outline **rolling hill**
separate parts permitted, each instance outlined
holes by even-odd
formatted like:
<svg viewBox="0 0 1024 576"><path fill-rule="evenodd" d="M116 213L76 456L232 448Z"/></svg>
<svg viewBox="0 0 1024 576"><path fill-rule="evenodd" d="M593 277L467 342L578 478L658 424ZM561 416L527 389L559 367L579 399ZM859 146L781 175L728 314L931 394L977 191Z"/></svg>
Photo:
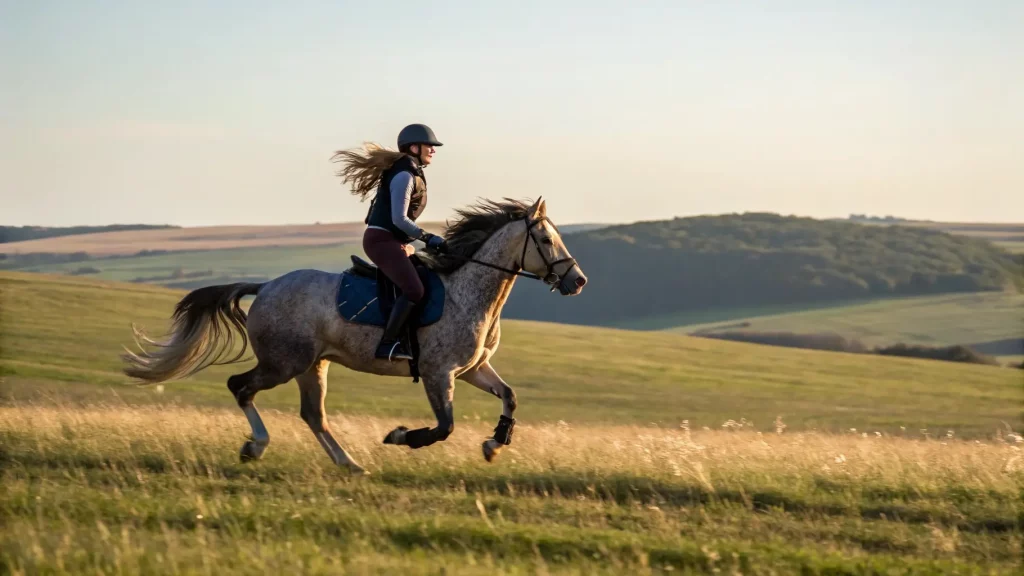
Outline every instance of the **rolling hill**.
<svg viewBox="0 0 1024 576"><path fill-rule="evenodd" d="M913 345L940 346L967 345L989 355L1015 357L1024 353L1009 345L1001 347L995 344L1024 338L1024 294L1017 292L989 292L886 299L843 306L744 317L722 322L692 324L671 329L681 333L712 333L733 330L756 332L788 332L804 334L830 333L858 340L870 347L902 342Z"/></svg>
<svg viewBox="0 0 1024 576"><path fill-rule="evenodd" d="M779 415L794 429L841 430L851 428L896 432L903 426L909 429L953 429L960 435L987 434L1020 417L1020 372L1006 368L960 365L930 361L830 353L723 342L680 335L505 320L502 344L494 365L518 392L522 421L676 425L687 418L693 426L720 427L725 421L744 418L765 429ZM228 375L247 369L246 365L213 368L183 382L168 383L163 392L126 385L118 356L123 346L131 345L130 323L136 322L159 336L182 292L158 287L33 274L0 272L0 375L0 397L43 397L57 393L66 398L95 398L97 394L153 402L181 402L229 406L234 402L223 386ZM430 412L420 387L407 380L372 377L334 367L330 373L331 391L327 398L329 410L390 416L413 415L429 419ZM493 398L462 385L455 400L458 419L490 418L498 408ZM261 406L294 410L298 400L294 386L286 385L260 395Z"/></svg>
<svg viewBox="0 0 1024 576"><path fill-rule="evenodd" d="M539 297L539 290L515 292L507 307L509 317L591 325L633 324L696 313L711 316L716 310L729 315L737 308L789 307L795 309L891 297L1020 289L1024 284L1023 261L983 240L922 228L895 226L875 226L764 214L744 214L636 223L572 235L566 242L590 280L586 291L567 306Z"/></svg>
<svg viewBox="0 0 1024 576"><path fill-rule="evenodd" d="M1019 571L1022 467L1020 453L1020 370L776 348L655 333L514 321L505 322L496 367L519 393L515 440L495 463L483 463L479 447L501 409L494 398L468 386L456 385L456 431L444 443L416 451L380 443L383 435L397 425L429 425L432 417L421 387L403 379L367 377L333 366L326 406L334 435L373 475L352 478L331 463L299 416L297 390L290 382L256 397L272 438L268 455L258 462L239 463L237 452L249 428L223 383L226 376L248 366L220 367L183 382L144 387L125 384L116 358L134 320L159 333L182 290L60 276L0 272L0 573L370 573L435 574L439 565L451 573L638 574L685 573L904 574L1011 574Z"/></svg>
<svg viewBox="0 0 1024 576"><path fill-rule="evenodd" d="M298 225L252 226L225 226L126 230L68 235L0 244L0 251L9 255L20 254L55 254L86 253L90 258L132 255L144 250L151 252L173 252L280 246L311 246L359 242L365 225L360 222ZM437 230L438 223L426 223L425 227Z"/></svg>

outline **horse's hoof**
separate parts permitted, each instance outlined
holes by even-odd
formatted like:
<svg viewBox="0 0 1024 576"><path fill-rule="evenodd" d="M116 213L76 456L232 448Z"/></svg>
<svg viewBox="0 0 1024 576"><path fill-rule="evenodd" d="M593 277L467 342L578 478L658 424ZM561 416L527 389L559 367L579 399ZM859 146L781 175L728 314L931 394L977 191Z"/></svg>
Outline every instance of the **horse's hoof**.
<svg viewBox="0 0 1024 576"><path fill-rule="evenodd" d="M497 457L502 447L503 446L493 439L488 439L483 442L482 447L483 455L486 461L490 463Z"/></svg>
<svg viewBox="0 0 1024 576"><path fill-rule="evenodd" d="M382 442L385 444L393 444L397 445L405 443L405 434L408 430L408 428L404 426L400 426L395 429L386 435Z"/></svg>
<svg viewBox="0 0 1024 576"><path fill-rule="evenodd" d="M260 459L266 450L266 445L261 445L252 441L248 441L243 444L240 453L240 462L245 463L255 461Z"/></svg>

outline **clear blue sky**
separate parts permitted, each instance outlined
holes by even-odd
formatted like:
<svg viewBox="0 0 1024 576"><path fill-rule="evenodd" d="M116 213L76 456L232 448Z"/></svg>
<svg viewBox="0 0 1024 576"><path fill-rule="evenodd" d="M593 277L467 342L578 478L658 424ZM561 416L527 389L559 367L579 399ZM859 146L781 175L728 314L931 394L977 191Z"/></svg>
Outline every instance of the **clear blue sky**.
<svg viewBox="0 0 1024 576"><path fill-rule="evenodd" d="M389 145L407 122L428 122L445 143L428 173L431 195L425 219L443 219L476 197L546 197L556 222L627 221L707 213L763 211L826 217L865 213L948 220L1024 221L1024 1L595 2L447 2L92 1L0 1L0 224L172 223L181 225L294 223L360 220L367 209L337 183L330 153L372 139Z"/></svg>

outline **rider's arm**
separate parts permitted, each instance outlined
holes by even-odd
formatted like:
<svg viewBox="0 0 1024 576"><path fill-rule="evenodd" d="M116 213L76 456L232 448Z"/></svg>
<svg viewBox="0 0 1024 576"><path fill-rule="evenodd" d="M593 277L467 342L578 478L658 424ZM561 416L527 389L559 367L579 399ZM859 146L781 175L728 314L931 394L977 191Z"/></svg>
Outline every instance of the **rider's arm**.
<svg viewBox="0 0 1024 576"><path fill-rule="evenodd" d="M390 185L391 203L391 217L394 225L414 239L419 239L424 235L424 231L420 228L407 216L414 183L411 172L403 171L396 175L392 180Z"/></svg>

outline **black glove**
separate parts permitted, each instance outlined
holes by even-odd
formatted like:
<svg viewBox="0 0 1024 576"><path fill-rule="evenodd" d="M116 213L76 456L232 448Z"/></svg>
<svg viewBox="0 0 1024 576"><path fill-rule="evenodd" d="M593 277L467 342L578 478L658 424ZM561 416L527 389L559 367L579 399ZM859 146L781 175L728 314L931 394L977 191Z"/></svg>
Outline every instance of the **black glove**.
<svg viewBox="0 0 1024 576"><path fill-rule="evenodd" d="M424 242L428 251L432 251L438 253L448 253L448 245L446 241L443 237L429 233L425 233L422 239Z"/></svg>

